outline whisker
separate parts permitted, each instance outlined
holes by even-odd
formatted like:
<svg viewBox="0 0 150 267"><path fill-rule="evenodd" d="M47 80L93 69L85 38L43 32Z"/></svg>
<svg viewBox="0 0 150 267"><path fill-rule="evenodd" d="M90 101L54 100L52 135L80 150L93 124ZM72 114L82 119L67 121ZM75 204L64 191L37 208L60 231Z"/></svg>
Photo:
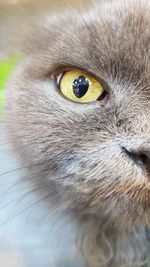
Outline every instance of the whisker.
<svg viewBox="0 0 150 267"><path fill-rule="evenodd" d="M34 206L38 204L42 201L45 200L51 196L51 194L49 194L45 196L36 201L35 201L29 206L23 209L15 215L10 218L4 222L0 224L0 226L1 226L8 223L9 222L14 219L18 216L19 216Z"/></svg>
<svg viewBox="0 0 150 267"><path fill-rule="evenodd" d="M88 24L88 23L85 19L80 11L79 7L78 9L78 4L81 4L76 0L74 0L76 11L77 9L77 14L78 14L85 25L89 32L95 42L96 45L97 43L97 38L96 40L95 36L93 32L93 28L91 29L90 24ZM94 25L91 26L95 27L94 26ZM94 28L95 29L96 31L96 28Z"/></svg>
<svg viewBox="0 0 150 267"><path fill-rule="evenodd" d="M4 176L8 174L16 172L24 169L36 166L37 165L29 165L27 166L19 167L15 169L10 170L0 174L0 177Z"/></svg>

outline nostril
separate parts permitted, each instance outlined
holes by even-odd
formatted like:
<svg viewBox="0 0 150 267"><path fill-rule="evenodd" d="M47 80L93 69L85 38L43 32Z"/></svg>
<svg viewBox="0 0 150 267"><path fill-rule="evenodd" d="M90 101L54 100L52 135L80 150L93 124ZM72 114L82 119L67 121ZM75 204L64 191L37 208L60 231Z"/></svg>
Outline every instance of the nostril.
<svg viewBox="0 0 150 267"><path fill-rule="evenodd" d="M141 154L137 155L139 156L139 158L143 165L147 164L149 157L148 159L147 155L143 154L139 155Z"/></svg>
<svg viewBox="0 0 150 267"><path fill-rule="evenodd" d="M141 166L148 166L146 165L150 164L150 159L147 153L143 153L142 151L142 153L138 152L140 153L132 152L128 151L126 148L122 147L123 150L125 154L129 156L128 157L131 159L137 164Z"/></svg>

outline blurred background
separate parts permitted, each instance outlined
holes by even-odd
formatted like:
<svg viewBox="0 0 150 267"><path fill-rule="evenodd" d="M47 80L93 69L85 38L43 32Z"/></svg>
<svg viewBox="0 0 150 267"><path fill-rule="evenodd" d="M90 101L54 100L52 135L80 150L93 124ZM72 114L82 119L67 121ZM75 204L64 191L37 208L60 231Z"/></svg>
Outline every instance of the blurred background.
<svg viewBox="0 0 150 267"><path fill-rule="evenodd" d="M80 7L84 7L84 5L88 3L88 0L34 0L0 0L0 59L3 59L6 54L7 56L7 53L11 53L13 51L10 49L16 49L12 46L12 42L17 32L18 35L18 28L20 32L21 26L25 31L25 27L29 26L30 22L37 20L40 15L46 14L50 15L52 13L51 12L59 10L60 11L64 9L66 10L69 6L73 6L74 7L78 5Z"/></svg>
<svg viewBox="0 0 150 267"><path fill-rule="evenodd" d="M58 221L56 214L49 217L45 204L35 197L29 189L29 185L25 183L25 178L22 183L19 179L25 176L23 169L20 169L15 156L11 151L3 129L3 116L0 114L0 267L56 267L80 267L81 265L80 259L77 258L74 249L70 244L73 243L75 237L71 234L67 235L68 231L72 233L69 223L63 222L61 220L61 226L55 221ZM2 64L6 62L8 58L16 52L18 48L12 43L17 32L18 35L18 25L24 28L34 20L38 19L39 15L48 13L49 15L54 11L66 8L74 3L84 6L88 2L85 0L77 0L73 1L65 0L44 0L40 1L36 0L0 0L0 76L1 78L3 73Z"/></svg>

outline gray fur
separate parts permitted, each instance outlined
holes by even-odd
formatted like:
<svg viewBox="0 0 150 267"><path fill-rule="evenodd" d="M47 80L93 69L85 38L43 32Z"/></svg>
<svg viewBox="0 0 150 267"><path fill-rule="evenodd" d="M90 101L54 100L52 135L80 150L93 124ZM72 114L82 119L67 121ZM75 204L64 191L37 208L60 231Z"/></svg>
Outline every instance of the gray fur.
<svg viewBox="0 0 150 267"><path fill-rule="evenodd" d="M87 266L135 267L150 266L150 236L149 232L150 218L150 173L136 164L122 151L122 147L126 147L130 151L143 151L150 152L150 15L150 1L102 1L98 4L94 2L92 7L85 13L78 8L60 15L46 18L36 30L34 28L23 50L25 54L24 59L8 86L6 106L5 110L8 135L13 145L14 149L20 156L22 165L29 166L28 170L29 176L33 172L37 177L35 184L42 183L50 193L55 194L48 205L55 205L55 197L57 203L70 203L65 211L77 219L78 226L77 235L77 246L84 259ZM99 102L84 104L72 103L61 96L52 77L55 73L73 67L87 71L106 82L110 89L110 97L108 103Z"/></svg>

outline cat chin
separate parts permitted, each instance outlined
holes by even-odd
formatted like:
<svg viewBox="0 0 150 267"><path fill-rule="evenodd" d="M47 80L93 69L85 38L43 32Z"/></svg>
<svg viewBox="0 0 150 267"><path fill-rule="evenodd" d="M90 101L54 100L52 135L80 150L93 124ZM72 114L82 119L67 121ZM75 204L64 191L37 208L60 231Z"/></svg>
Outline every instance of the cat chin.
<svg viewBox="0 0 150 267"><path fill-rule="evenodd" d="M78 246L88 265L86 265L92 267L101 266L105 266L118 267L123 266L127 267L132 266L140 267L145 266L150 266L148 265L143 265L144 263L148 264L150 259L149 260L149 256L144 256L150 254L146 254L149 250L149 246L147 238L147 231L142 227L134 227L131 229L123 229L122 228L120 232L119 221L118 223L118 227L114 227L113 223L106 222L104 219L101 223L97 224L95 219L95 222L92 218L89 224L84 222L84 231L81 231L79 237L78 242Z"/></svg>
<svg viewBox="0 0 150 267"><path fill-rule="evenodd" d="M146 200L146 197L149 193L143 190L142 195L137 197L138 191L134 191L130 194L126 191L125 185L121 185L124 191L124 196L122 194L118 194L117 189L118 188L114 189L115 195L111 194L111 189L107 194L106 190L104 195L102 195L102 190L90 188L75 188L74 185L68 185L67 183L65 187L55 176L55 180L50 179L49 174L45 179L46 182L49 176L49 183L45 182L42 173L42 182L49 194L48 205L54 209L58 209L63 214L71 217L78 222L82 221L83 218L87 218L87 221L95 220L98 225L104 223L112 225L121 231L124 230L131 230L137 227L150 227L150 216L149 207L150 203L148 197ZM41 179L36 179L36 187L39 183L41 187ZM127 198L124 198L125 194Z"/></svg>

